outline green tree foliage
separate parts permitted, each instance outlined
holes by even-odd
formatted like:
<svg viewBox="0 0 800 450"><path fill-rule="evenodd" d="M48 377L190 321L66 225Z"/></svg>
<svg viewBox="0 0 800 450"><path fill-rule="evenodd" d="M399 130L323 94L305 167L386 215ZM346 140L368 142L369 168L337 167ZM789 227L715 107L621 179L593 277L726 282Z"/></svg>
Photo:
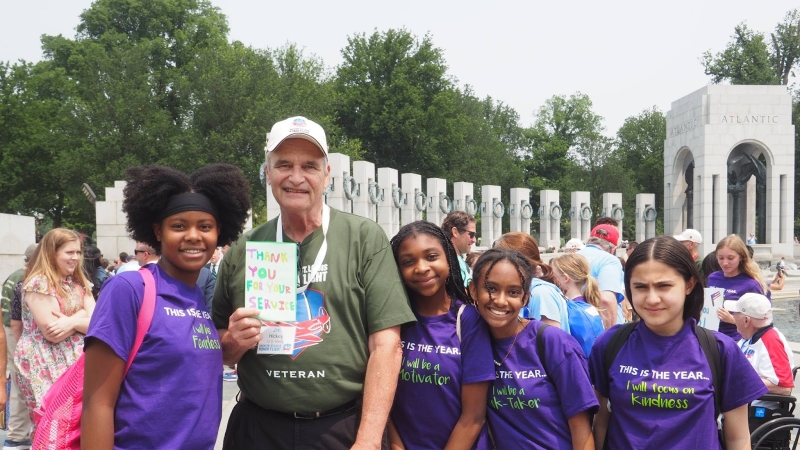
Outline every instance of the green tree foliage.
<svg viewBox="0 0 800 450"><path fill-rule="evenodd" d="M779 79L774 68L771 63L770 53L763 33L752 31L744 23L736 26L732 40L723 52L714 55L709 51L704 53L702 59L706 74L711 76L714 83L719 83L723 81L728 81L733 85L748 84L761 84L766 85L779 84Z"/></svg>
<svg viewBox="0 0 800 450"><path fill-rule="evenodd" d="M793 74L793 69L800 59L800 12L796 9L787 12L783 22L778 24L775 30L771 35L772 53L771 51L770 60L776 71L776 75L780 78L782 85L789 85L789 76Z"/></svg>
<svg viewBox="0 0 800 450"><path fill-rule="evenodd" d="M43 36L44 61L37 63L0 64L0 189L1 212L34 214L55 226L71 226L91 234L94 227L94 207L84 198L79 186L85 181L103 198L103 188L122 178L127 167L142 164L165 164L188 172L213 162L229 162L241 166L253 186L254 220L259 223L265 200L259 179L259 168L264 159L265 135L273 123L291 115L304 115L320 123L327 131L331 151L424 176L472 182L478 193L481 185L501 185L507 195L509 187L529 185L535 200L540 189L590 190L597 205L602 192L621 192L633 199L633 187L645 186L657 176L631 171L631 166L645 166L661 177L661 165L652 164L657 123L646 123L613 141L603 135L602 118L593 112L590 98L580 93L550 98L538 111L533 127L522 129L517 111L491 97L479 98L468 85L460 88L448 73L442 50L434 46L430 34L419 39L404 29L353 35L342 52L344 62L331 72L319 58L290 43L275 49L254 49L239 42L228 43L228 24L220 11L205 0L98 0L82 14L75 38Z"/></svg>
<svg viewBox="0 0 800 450"><path fill-rule="evenodd" d="M593 112L591 99L586 95L578 92L570 96L552 96L537 112L533 126L525 130L521 152L523 159L527 184L532 190L553 189L570 190L574 186L568 175L576 165L577 149L594 141L603 133L602 118Z"/></svg>
<svg viewBox="0 0 800 450"><path fill-rule="evenodd" d="M345 61L337 69L334 83L337 99L337 123L344 134L359 139L366 159L372 161L379 167L393 167L402 172L418 173L426 177L438 177L453 181L468 181L478 186L489 184L506 187L521 186L522 172L517 151L523 138L518 115L512 108L489 97L480 100L467 85L459 90L447 75L442 51L434 46L428 34L420 40L403 29L351 36L342 54Z"/></svg>
<svg viewBox="0 0 800 450"><path fill-rule="evenodd" d="M664 142L666 138L666 118L663 113L654 106L641 112L638 116L628 117L617 132L616 141L618 155L621 159L622 165L628 169L635 193L655 193L656 203L662 203L664 196ZM624 198L627 211L632 212L635 207L635 198ZM659 216L657 231L661 229L663 217Z"/></svg>
<svg viewBox="0 0 800 450"><path fill-rule="evenodd" d="M536 112L534 125L524 130L522 144L519 152L522 158L526 186L531 189L534 205L538 205L538 194L541 190L550 189L561 190L562 194L561 204L565 212L562 222L562 234L569 235L569 210L570 204L569 191L590 191L597 196L598 191L586 184L578 177L587 174L580 166L581 151L587 152L603 139L602 117L593 112L591 99L587 95L577 92L568 97L561 95L551 97ZM538 217L534 216L534 225L538 225Z"/></svg>
<svg viewBox="0 0 800 450"><path fill-rule="evenodd" d="M114 180L123 178L125 167L146 163L166 163L184 170L194 168L197 158L186 149L198 149L190 131L193 99L189 78L195 60L203 53L226 45L227 25L223 16L206 2L188 1L151 1L99 0L82 14L75 40L59 36L43 36L42 43L45 60L36 65L29 78L16 78L24 85L8 94L23 107L19 109L25 116L35 111L21 95L32 95L45 105L57 105L62 109L44 121L46 128L37 133L38 138L56 143L50 152L54 167L44 172L26 171L21 175L27 179L18 185L25 189L46 173L64 194L38 186L36 195L44 196L38 204L56 225L93 228L94 208L82 197L80 184L87 181L102 197L102 186L111 186ZM14 205L14 199L32 195L29 190L19 193L2 191L3 196L11 200L5 211L30 212L33 205ZM61 215L68 211L75 219L61 223ZM43 78L58 82L56 90L42 82ZM53 123L64 124L60 130Z"/></svg>
<svg viewBox="0 0 800 450"><path fill-rule="evenodd" d="M500 185L506 187L521 186L522 174L518 159L507 143L518 141L522 131L518 125L518 115L505 105L488 97L483 100L478 99L467 85L464 90L449 89L439 94L428 113L432 120L428 127L432 148L441 155L436 166L423 173L426 177L441 177L451 181L469 181L477 186L486 185Z"/></svg>
<svg viewBox="0 0 800 450"><path fill-rule="evenodd" d="M87 181L102 199L103 188L122 178L127 166L156 163L168 165L188 172L212 162L229 162L242 167L254 187L260 186L259 169L264 157L265 135L272 123L291 115L302 114L320 122L329 132L332 150L359 157L360 140L346 136L335 125L333 84L321 61L291 44L274 50L254 50L238 42L228 43L226 18L206 1L184 0L99 0L82 14L75 40L56 35L42 37L45 61L36 65L2 65L3 121L25 121L29 127L2 127L0 146L5 167L34 158L42 170L8 169L9 176L0 185L0 196L8 200L1 208L3 212L37 213L52 218L53 224L79 227L90 233L94 227L94 209L81 194L80 184ZM253 191L254 217L257 224L265 203L264 192L256 187ZM41 173L58 174L41 181Z"/></svg>
<svg viewBox="0 0 800 450"><path fill-rule="evenodd" d="M41 218L48 217L55 226L86 222L87 218L75 207L81 201L80 182L74 183L76 175L86 161L78 150L86 143L85 128L78 117L83 107L74 97L75 83L65 77L63 71L46 61L35 64L0 64L0 149L0 194L5 203L4 212L16 212L23 211Z"/></svg>
<svg viewBox="0 0 800 450"><path fill-rule="evenodd" d="M777 24L775 31L766 38L764 33L751 30L743 23L736 26L732 38L725 50L714 55L709 51L705 52L701 59L706 74L711 76L714 83L727 81L735 85L760 85L789 84L789 78L800 59L800 12L795 9L788 12L781 23Z"/></svg>
<svg viewBox="0 0 800 450"><path fill-rule="evenodd" d="M337 69L335 84L338 95L337 122L346 135L360 137L366 158L381 167L393 167L403 172L432 173L442 165L447 156L438 151L439 137L430 131L441 118L430 113L450 101L452 83L446 76L447 69L441 50L434 46L430 34L420 40L404 29L383 32L375 31L372 35L358 34L348 38L348 44L342 51L343 62Z"/></svg>

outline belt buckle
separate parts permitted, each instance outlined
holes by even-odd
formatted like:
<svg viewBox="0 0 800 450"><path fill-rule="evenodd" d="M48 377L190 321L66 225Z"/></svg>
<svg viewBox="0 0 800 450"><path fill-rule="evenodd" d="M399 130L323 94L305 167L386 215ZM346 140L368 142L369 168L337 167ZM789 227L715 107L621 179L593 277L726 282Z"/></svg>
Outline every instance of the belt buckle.
<svg viewBox="0 0 800 450"><path fill-rule="evenodd" d="M321 412L306 413L302 413L294 412L292 414L295 419L307 419L305 420L317 419L321 417Z"/></svg>

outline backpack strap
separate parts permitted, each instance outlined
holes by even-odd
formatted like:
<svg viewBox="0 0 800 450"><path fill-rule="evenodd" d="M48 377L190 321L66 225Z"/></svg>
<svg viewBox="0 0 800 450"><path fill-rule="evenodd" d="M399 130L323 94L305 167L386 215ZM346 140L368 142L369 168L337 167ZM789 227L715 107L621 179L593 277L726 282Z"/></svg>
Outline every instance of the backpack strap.
<svg viewBox="0 0 800 450"><path fill-rule="evenodd" d="M635 321L623 325L612 335L605 349L604 354L603 365L607 378L616 357L624 344L632 332L636 325ZM609 380L608 379L610 385L610 378Z"/></svg>
<svg viewBox="0 0 800 450"><path fill-rule="evenodd" d="M711 378L713 389L715 411L714 416L718 425L718 430L722 431L721 409L720 386L721 357L719 351L716 338L711 331L696 324L695 329L695 334L706 357L711 370ZM724 440L722 442L724 447Z"/></svg>
<svg viewBox="0 0 800 450"><path fill-rule="evenodd" d="M460 343L462 338L461 327L461 317L467 305L466 303L462 303L462 304L459 308L457 313L456 328L456 333L459 341Z"/></svg>
<svg viewBox="0 0 800 450"><path fill-rule="evenodd" d="M610 371L616 357L634 329L637 323L635 322L628 322L630 323L623 324L611 337L605 349L603 357L603 366L607 381L606 390L610 392ZM607 404L608 411L611 412L611 401L609 397Z"/></svg>
<svg viewBox="0 0 800 450"><path fill-rule="evenodd" d="M545 348L545 344L544 340L543 333L546 328L551 327L547 323L541 322L537 330L536 337L536 345L537 355L541 362L544 369L546 376L548 373L545 356L546 356Z"/></svg>
<svg viewBox="0 0 800 450"><path fill-rule="evenodd" d="M138 271L142 276L144 283L144 295L137 321L137 333L133 345L129 354L124 373L126 375L141 345L146 334L149 330L154 315L156 295L155 281L153 275L147 268L143 267Z"/></svg>

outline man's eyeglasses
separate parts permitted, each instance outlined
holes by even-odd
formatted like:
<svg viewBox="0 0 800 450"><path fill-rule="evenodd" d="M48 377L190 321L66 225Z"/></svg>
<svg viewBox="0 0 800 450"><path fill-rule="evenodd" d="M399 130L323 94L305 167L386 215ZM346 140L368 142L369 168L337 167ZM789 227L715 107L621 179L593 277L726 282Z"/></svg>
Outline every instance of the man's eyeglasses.
<svg viewBox="0 0 800 450"><path fill-rule="evenodd" d="M136 249L135 251L134 249L134 254L145 253L147 253L147 250L140 250Z"/></svg>
<svg viewBox="0 0 800 450"><path fill-rule="evenodd" d="M471 239L475 239L476 237L476 232L472 231L463 230L459 229L460 232L463 233L467 233Z"/></svg>

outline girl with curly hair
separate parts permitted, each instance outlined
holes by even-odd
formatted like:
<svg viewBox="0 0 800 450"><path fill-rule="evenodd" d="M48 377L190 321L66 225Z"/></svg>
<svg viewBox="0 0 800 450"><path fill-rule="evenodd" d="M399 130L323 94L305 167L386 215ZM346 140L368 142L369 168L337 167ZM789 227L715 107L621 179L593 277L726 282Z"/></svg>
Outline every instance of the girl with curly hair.
<svg viewBox="0 0 800 450"><path fill-rule="evenodd" d="M86 338L84 400L81 432L83 449L173 449L177 448L210 449L214 447L220 419L222 353L218 335L196 279L218 246L229 244L241 233L250 208L249 187L241 171L232 165L216 164L198 170L189 176L170 168L159 166L142 166L128 169L123 208L128 217L127 228L134 240L145 243L161 254L160 262L142 267L139 271L150 271L155 281L156 303L150 327L126 375L125 368L137 331L137 320L144 293L143 274L127 271L110 278L104 286ZM177 423L164 417L174 417Z"/></svg>

